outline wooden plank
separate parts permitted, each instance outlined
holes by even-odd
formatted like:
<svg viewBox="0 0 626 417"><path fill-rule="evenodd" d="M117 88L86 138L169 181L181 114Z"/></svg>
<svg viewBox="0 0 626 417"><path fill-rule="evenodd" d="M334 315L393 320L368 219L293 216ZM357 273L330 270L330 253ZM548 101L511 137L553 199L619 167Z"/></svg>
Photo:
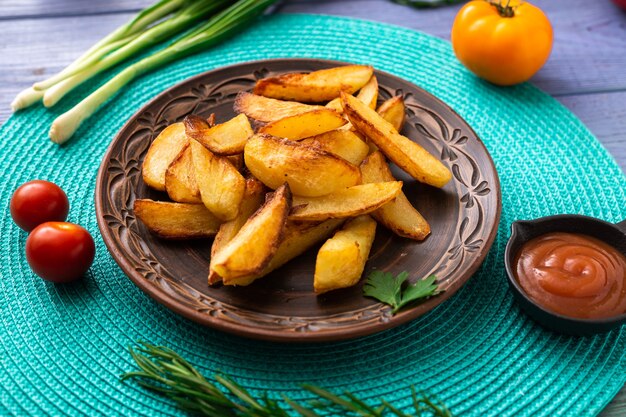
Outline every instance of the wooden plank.
<svg viewBox="0 0 626 417"><path fill-rule="evenodd" d="M556 39L552 58L533 80L536 85L554 96L582 93L626 90L626 42L622 42L626 35L626 14L617 11L610 2L587 2L583 0L571 0L565 8L563 2L540 0L539 4L546 9L555 26ZM19 53L19 57L30 57L18 66L27 66L32 56L31 51L37 54L46 65L32 66L25 71L47 74L60 68L85 48L131 17L131 12L112 15L86 16L81 18L47 18L10 20L3 22L3 37L5 41L0 47L3 56L12 56L4 52ZM299 12L322 13L368 18L412 28L442 37L447 38L458 6L426 10L417 10L392 3L387 0L344 0L340 2L325 0L313 2L300 0L287 2L280 10L284 12ZM0 61L0 72L14 70L16 58ZM74 48L75 45L85 45L81 48ZM2 88L12 88L8 84Z"/></svg>
<svg viewBox="0 0 626 417"><path fill-rule="evenodd" d="M37 0L2 0L0 8L0 20L31 17L42 18L40 17L71 16L110 13L131 12L135 12L155 2L155 0L121 0L99 1L69 0L47 0L44 2Z"/></svg>
<svg viewBox="0 0 626 417"><path fill-rule="evenodd" d="M536 0L532 2L544 10L554 26L555 40L552 56L546 65L533 80L536 85L553 95L561 95L584 92L599 92L626 89L626 30L626 13L621 12L610 1L566 0ZM348 16L385 22L415 29L447 39L455 16L461 5L430 9L415 10L411 8L394 4L387 0L364 1L360 0L322 0L302 2L288 2L281 8L281 12L319 13Z"/></svg>
<svg viewBox="0 0 626 417"><path fill-rule="evenodd" d="M11 57L11 59L0 60L0 123L10 116L9 103L20 90L43 78L56 72L87 48L94 42L128 19L131 14L112 14L108 15L48 19L5 21L3 25L4 33L10 41L0 45L0 56ZM616 93L587 94L580 96L564 96L559 99L578 116L613 154L622 168L626 172L626 148L624 144L623 133L626 129L626 110L623 105L626 100L626 91ZM436 16L443 16L436 27L449 27L445 21L447 9L417 11L389 3L390 11L389 15L400 15L409 13L419 15L423 13L432 17L426 21L432 22L437 21ZM360 11L355 2L349 0L344 2L349 7L347 12L356 14ZM326 4L334 13L341 10L335 2L330 2ZM37 23L38 30L28 30L27 25L32 22ZM573 76L571 72L564 72L560 79L565 80ZM376 1L367 1L363 3L376 3ZM75 36L82 32L85 36ZM308 2L299 5L306 6Z"/></svg>

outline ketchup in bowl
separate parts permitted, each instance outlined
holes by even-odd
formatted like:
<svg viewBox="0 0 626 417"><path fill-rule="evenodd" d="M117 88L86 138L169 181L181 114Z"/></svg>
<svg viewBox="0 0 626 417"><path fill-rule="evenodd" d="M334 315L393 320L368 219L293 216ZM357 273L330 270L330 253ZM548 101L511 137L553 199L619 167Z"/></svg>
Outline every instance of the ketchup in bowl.
<svg viewBox="0 0 626 417"><path fill-rule="evenodd" d="M534 238L524 243L517 255L513 264L513 270L515 278L529 298L546 309L563 315L576 318L593 319L612 317L626 313L626 257L613 247L602 241L586 235L561 232L552 232Z"/></svg>

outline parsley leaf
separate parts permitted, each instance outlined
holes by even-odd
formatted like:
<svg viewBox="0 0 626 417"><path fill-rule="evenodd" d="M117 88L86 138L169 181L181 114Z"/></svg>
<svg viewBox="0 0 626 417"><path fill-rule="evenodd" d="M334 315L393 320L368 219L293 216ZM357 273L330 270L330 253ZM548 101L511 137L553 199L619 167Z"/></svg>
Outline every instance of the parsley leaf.
<svg viewBox="0 0 626 417"><path fill-rule="evenodd" d="M426 298L437 294L437 284L435 284L436 276L431 275L412 284L403 285L409 276L406 271L400 273L394 277L391 273L380 271L373 271L368 277L363 288L364 295L378 300L391 306L392 308L392 314L395 314L401 309L408 304L419 299Z"/></svg>

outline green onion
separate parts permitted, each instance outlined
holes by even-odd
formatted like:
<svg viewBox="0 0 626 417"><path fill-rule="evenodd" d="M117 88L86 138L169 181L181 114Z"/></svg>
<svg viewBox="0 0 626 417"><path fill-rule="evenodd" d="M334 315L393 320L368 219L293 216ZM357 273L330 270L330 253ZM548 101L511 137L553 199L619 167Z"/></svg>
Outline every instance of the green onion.
<svg viewBox="0 0 626 417"><path fill-rule="evenodd" d="M161 42L185 30L199 20L226 6L229 0L216 0L206 1L197 2L188 7L181 10L171 18L151 27L131 40L121 47L115 50L101 59L96 56L91 56L60 77L56 77L51 84L45 83L34 84L34 89L49 88L42 97L45 107L51 107L70 91L87 80L109 68L134 56L140 52Z"/></svg>
<svg viewBox="0 0 626 417"><path fill-rule="evenodd" d="M124 45L134 38L147 27L166 16L178 10L192 0L160 0L160 1L145 9L137 15L129 22L115 30L90 48L72 63L58 74L19 93L11 104L12 110L15 111L28 107L42 100L46 90L57 82L65 78L75 70L81 64L91 59L98 59L117 48Z"/></svg>
<svg viewBox="0 0 626 417"><path fill-rule="evenodd" d="M264 12L275 0L241 0L214 16L208 21L165 48L127 67L67 112L58 117L52 124L49 135L52 141L61 144L68 140L75 132L83 121L95 113L101 105L113 96L121 89L136 78L180 58L191 54L205 48L213 46L245 27Z"/></svg>

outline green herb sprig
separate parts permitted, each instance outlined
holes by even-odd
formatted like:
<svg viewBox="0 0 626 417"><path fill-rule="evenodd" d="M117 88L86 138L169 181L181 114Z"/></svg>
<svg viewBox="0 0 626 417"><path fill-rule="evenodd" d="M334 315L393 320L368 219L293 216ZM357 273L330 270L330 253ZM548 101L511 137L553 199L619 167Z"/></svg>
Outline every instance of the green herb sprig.
<svg viewBox="0 0 626 417"><path fill-rule="evenodd" d="M426 278L419 280L413 284L404 285L408 277L408 273L405 271L394 277L391 273L380 271L374 271L368 277L365 283L363 290L365 296L371 297L389 305L392 307L392 314L395 314L409 303L438 294L438 286L435 284L436 276L432 275Z"/></svg>
<svg viewBox="0 0 626 417"><path fill-rule="evenodd" d="M208 380L187 361L171 349L146 343L140 343L136 348L129 348L130 353L140 370L126 373L121 376L122 381L132 379L139 385L173 400L183 410L197 415L221 417L287 417L298 415L305 417L319 417L331 415L370 417L417 417L429 415L439 417L451 417L452 413L445 405L436 400L431 399L423 393L418 394L412 386L413 414L407 414L383 399L379 400L379 405L375 407L369 405L349 392L345 392L341 395L336 395L322 388L312 385L302 385L302 388L315 395L316 399L304 403L299 403L283 395L282 401L270 398L266 392L257 398L228 376L215 375L212 381Z"/></svg>

